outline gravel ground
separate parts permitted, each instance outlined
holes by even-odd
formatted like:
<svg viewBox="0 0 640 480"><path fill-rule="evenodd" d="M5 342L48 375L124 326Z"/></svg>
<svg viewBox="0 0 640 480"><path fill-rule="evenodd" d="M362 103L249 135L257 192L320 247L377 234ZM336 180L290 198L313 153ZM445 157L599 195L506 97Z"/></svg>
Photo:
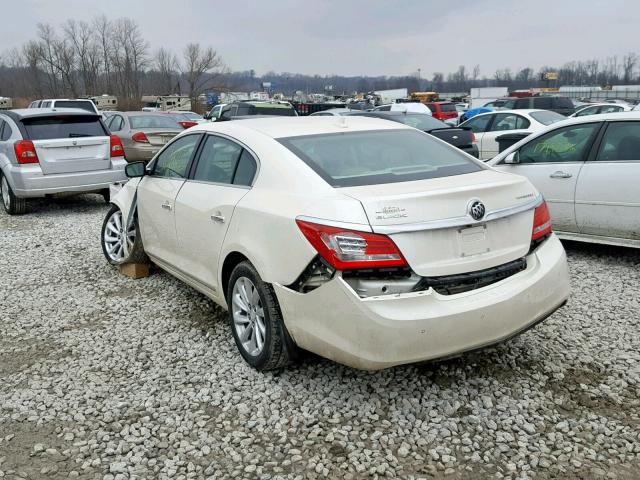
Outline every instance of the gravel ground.
<svg viewBox="0 0 640 480"><path fill-rule="evenodd" d="M396 368L374 373L356 371L312 356L286 372L261 374L246 366L236 351L224 313L205 297L160 270L141 280L127 279L106 264L99 246L99 229L107 208L96 195L34 203L27 215L19 217L0 216L0 478L79 478L112 480L130 478L486 478L631 479L640 478L640 251L567 243L574 292L567 306L536 328L500 346L444 362Z"/></svg>

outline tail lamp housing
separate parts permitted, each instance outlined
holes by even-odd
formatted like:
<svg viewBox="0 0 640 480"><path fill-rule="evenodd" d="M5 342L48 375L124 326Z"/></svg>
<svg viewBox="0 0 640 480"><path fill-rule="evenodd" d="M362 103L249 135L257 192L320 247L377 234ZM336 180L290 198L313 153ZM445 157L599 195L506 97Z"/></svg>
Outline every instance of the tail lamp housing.
<svg viewBox="0 0 640 480"><path fill-rule="evenodd" d="M552 233L552 229L551 220L548 208L546 203L543 199L542 202L535 208L534 212L534 216L531 241L534 241Z"/></svg>
<svg viewBox="0 0 640 480"><path fill-rule="evenodd" d="M196 126L198 123L194 121L179 121L178 123L185 129L187 129Z"/></svg>
<svg viewBox="0 0 640 480"><path fill-rule="evenodd" d="M143 132L136 132L131 137L133 141L140 143L149 143L149 141L145 133Z"/></svg>
<svg viewBox="0 0 640 480"><path fill-rule="evenodd" d="M338 270L344 270L368 268L395 267L404 267L408 264L391 238L385 235L346 229L297 219L296 223L305 237L322 257L333 267Z"/></svg>
<svg viewBox="0 0 640 480"><path fill-rule="evenodd" d="M110 154L111 158L118 157L124 157L124 152L123 145L121 139L116 135L112 134L110 137Z"/></svg>
<svg viewBox="0 0 640 480"><path fill-rule="evenodd" d="M19 140L14 143L14 151L19 165L20 164L30 164L39 163L38 156L34 145L31 140Z"/></svg>

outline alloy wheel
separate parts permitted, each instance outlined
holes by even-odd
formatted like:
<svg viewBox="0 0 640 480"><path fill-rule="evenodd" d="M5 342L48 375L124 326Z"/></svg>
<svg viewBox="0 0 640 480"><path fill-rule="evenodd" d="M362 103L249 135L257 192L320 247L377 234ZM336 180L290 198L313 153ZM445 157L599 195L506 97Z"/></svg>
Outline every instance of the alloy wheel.
<svg viewBox="0 0 640 480"><path fill-rule="evenodd" d="M266 327L264 311L258 290L251 280L246 277L239 277L234 284L232 295L232 310L234 326L237 336L243 348L250 356L259 356L264 349L266 333Z"/></svg>
<svg viewBox="0 0 640 480"><path fill-rule="evenodd" d="M1 176L1 179L0 190L2 194L2 198L4 206L7 211L10 209L10 201L11 201L9 192L9 188L8 183L5 176Z"/></svg>
<svg viewBox="0 0 640 480"><path fill-rule="evenodd" d="M135 225L133 223L127 228L120 210L116 210L107 221L103 236L103 240L107 254L112 261L117 262L122 262L129 256L129 252L133 249L136 235Z"/></svg>

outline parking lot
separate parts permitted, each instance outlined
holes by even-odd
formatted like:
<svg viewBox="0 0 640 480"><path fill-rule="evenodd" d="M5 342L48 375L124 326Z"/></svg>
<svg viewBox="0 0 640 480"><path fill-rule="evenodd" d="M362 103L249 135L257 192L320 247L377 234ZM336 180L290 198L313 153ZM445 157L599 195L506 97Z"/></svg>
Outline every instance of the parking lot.
<svg viewBox="0 0 640 480"><path fill-rule="evenodd" d="M636 478L640 467L640 250L566 243L573 292L567 306L530 331L500 346L437 363L400 367L373 373L359 371L311 356L298 365L277 373L257 373L237 353L224 312L201 294L156 268L148 278L132 281L106 263L100 248L100 227L108 207L97 194L30 203L30 214L12 217L0 212L0 295L2 307L0 327L0 477L11 478L338 478L388 477L419 478Z"/></svg>

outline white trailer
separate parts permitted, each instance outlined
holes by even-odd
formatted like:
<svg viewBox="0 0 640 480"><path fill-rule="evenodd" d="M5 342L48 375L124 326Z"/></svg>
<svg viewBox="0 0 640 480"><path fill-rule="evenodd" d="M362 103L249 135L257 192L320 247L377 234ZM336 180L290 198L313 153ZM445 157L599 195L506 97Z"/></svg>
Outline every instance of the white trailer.
<svg viewBox="0 0 640 480"><path fill-rule="evenodd" d="M244 101L250 99L249 94L245 92L220 92L218 103L232 103L238 101Z"/></svg>
<svg viewBox="0 0 640 480"><path fill-rule="evenodd" d="M100 110L117 110L118 104L117 98L112 95L103 94L99 96L92 96L88 97L96 106Z"/></svg>
<svg viewBox="0 0 640 480"><path fill-rule="evenodd" d="M146 96L146 95L141 98L143 105L143 110L148 111L158 110L163 111L171 111L175 110L182 111L192 111L191 101L188 96L180 95L170 95L158 96L152 95Z"/></svg>
<svg viewBox="0 0 640 480"><path fill-rule="evenodd" d="M506 96L508 95L508 87L475 87L470 90L471 103L470 101L470 109L482 107L487 103Z"/></svg>
<svg viewBox="0 0 640 480"><path fill-rule="evenodd" d="M399 99L406 99L408 96L408 92L407 88L402 88L398 89L393 89L374 91L373 94L377 95L380 100L380 104L384 104L395 103Z"/></svg>
<svg viewBox="0 0 640 480"><path fill-rule="evenodd" d="M12 107L12 99L8 97L1 97L0 95L0 110L5 109L11 109Z"/></svg>

